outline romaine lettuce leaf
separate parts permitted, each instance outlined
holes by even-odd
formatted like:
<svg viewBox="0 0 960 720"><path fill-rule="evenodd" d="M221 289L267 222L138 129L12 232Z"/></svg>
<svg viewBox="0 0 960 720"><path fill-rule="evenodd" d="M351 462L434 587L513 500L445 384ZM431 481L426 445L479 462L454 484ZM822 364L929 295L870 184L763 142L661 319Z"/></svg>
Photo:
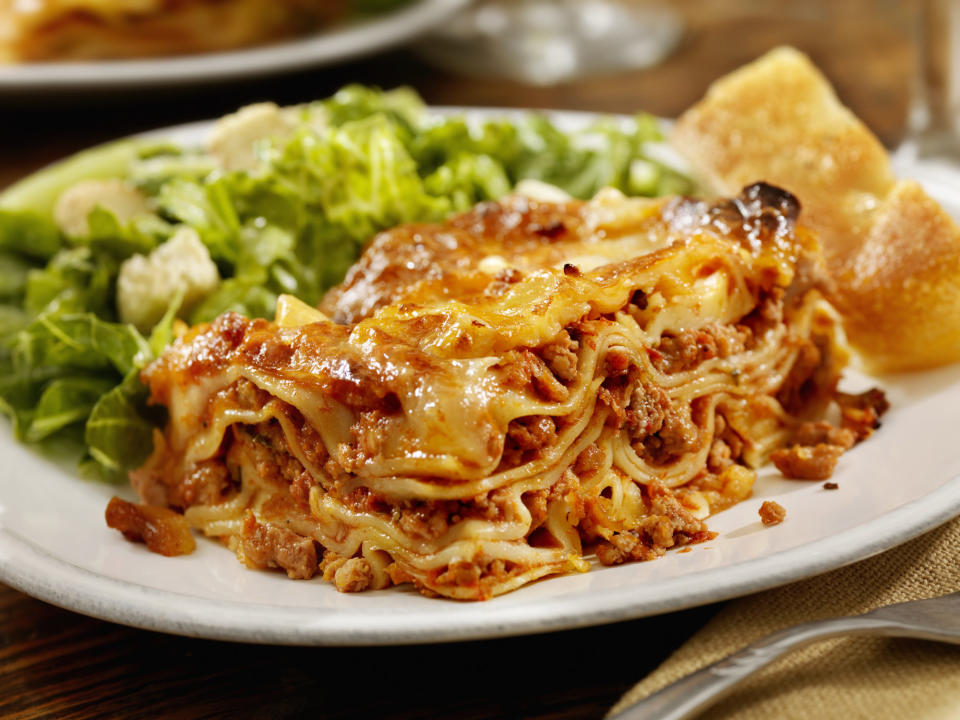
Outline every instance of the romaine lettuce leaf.
<svg viewBox="0 0 960 720"><path fill-rule="evenodd" d="M106 254L121 261L135 254L147 255L158 245L170 237L176 228L155 215L144 215L126 223L121 223L112 212L102 207L97 207L88 214L89 234L76 242L91 248L94 253Z"/></svg>
<svg viewBox="0 0 960 720"><path fill-rule="evenodd" d="M15 372L25 373L46 368L64 370L115 370L123 377L135 368L142 367L153 356L148 343L133 326L103 321L91 313L77 314L43 314L17 333L12 349L13 368Z"/></svg>
<svg viewBox="0 0 960 720"><path fill-rule="evenodd" d="M115 378L78 375L55 379L46 385L31 416L29 428L25 432L25 439L30 442L37 442L67 426L86 419L100 399L116 385Z"/></svg>
<svg viewBox="0 0 960 720"><path fill-rule="evenodd" d="M127 480L127 473L143 464L153 447L153 431L163 423L164 415L160 408L147 406L148 390L140 381L138 371L134 370L127 374L123 381L104 394L93 408L85 425L84 438L91 462L85 463L86 474L93 474L107 481L120 482Z"/></svg>
<svg viewBox="0 0 960 720"><path fill-rule="evenodd" d="M29 271L33 268L33 264L26 260L18 254L0 251L0 303L6 303L21 304L25 293Z"/></svg>
<svg viewBox="0 0 960 720"><path fill-rule="evenodd" d="M160 213L175 222L183 223L193 228L207 247L214 261L227 267L235 264L239 250L237 244L241 225L233 206L233 202L222 178L217 178L210 181L200 183L184 179L176 179L164 185L160 190L156 199Z"/></svg>
<svg viewBox="0 0 960 720"><path fill-rule="evenodd" d="M56 254L45 268L32 270L27 275L23 308L33 316L55 313L77 313L92 312L98 317L110 320L115 319L115 283L119 265L116 259L109 255L95 252L90 247L78 247L62 250Z"/></svg>
<svg viewBox="0 0 960 720"><path fill-rule="evenodd" d="M82 180L99 178L122 177L127 173L131 162L136 158L143 141L137 140L120 140L83 151L26 178L9 187L0 194L0 208L15 211L27 211L48 217L62 191Z"/></svg>
<svg viewBox="0 0 960 720"><path fill-rule="evenodd" d="M0 209L0 250L16 253L28 258L44 261L48 260L60 250L63 244L61 233L51 218L29 210L18 210Z"/></svg>

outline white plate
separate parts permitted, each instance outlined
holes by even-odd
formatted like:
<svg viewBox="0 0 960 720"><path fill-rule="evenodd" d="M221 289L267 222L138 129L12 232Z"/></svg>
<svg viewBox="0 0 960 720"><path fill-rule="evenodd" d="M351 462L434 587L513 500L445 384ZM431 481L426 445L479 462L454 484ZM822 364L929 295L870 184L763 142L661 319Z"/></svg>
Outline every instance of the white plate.
<svg viewBox="0 0 960 720"><path fill-rule="evenodd" d="M179 84L252 77L337 62L400 44L443 22L471 0L420 0L407 7L366 21L339 26L311 36L270 45L232 51L160 58L66 63L55 62L0 66L0 93L43 93L73 89L111 89Z"/></svg>
<svg viewBox="0 0 960 720"><path fill-rule="evenodd" d="M875 383L883 387L893 405L876 436L844 455L834 477L840 490L825 490L819 482L788 481L769 470L762 472L753 498L712 518L709 524L720 536L685 553L671 552L659 560L547 579L487 602L469 603L424 598L407 587L348 595L319 580L291 581L280 573L245 570L228 550L202 538L194 555L171 559L152 554L104 526L103 512L109 497L117 491L131 498L130 490L83 482L72 472L15 443L7 427L0 427L0 580L45 601L100 618L139 627L193 636L263 643L364 645L447 641L504 636L586 626L641 617L734 597L818 574L893 547L960 514L960 452L955 433L960 424L960 365L933 371L872 380L850 372L845 385L854 391ZM762 527L756 511L764 499L778 500L789 513L783 525ZM184 143L198 142L210 125L196 124L160 132ZM556 114L562 125L581 125L590 115Z"/></svg>

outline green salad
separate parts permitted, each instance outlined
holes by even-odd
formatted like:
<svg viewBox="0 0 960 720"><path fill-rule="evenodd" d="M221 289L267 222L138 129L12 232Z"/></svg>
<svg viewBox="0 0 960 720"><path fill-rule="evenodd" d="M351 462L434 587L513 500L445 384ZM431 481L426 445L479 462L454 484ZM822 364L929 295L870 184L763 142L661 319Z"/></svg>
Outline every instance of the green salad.
<svg viewBox="0 0 960 720"><path fill-rule="evenodd" d="M205 148L181 147L152 140L127 140L90 150L28 178L0 195L0 407L11 418L18 439L51 447L66 443L82 449L83 473L103 479L120 479L145 460L162 417L149 405L138 373L172 341L175 317L197 324L230 310L257 317L272 317L279 294L291 294L312 305L341 278L376 231L410 221L439 221L478 202L504 196L523 178L552 183L576 198L588 198L607 185L631 195L659 195L691 192L689 179L655 159L649 151L661 138L658 121L650 116L599 119L583 129L567 133L540 115L486 120L430 113L412 90L381 91L352 85L326 100L288 109L261 103L218 121Z"/></svg>

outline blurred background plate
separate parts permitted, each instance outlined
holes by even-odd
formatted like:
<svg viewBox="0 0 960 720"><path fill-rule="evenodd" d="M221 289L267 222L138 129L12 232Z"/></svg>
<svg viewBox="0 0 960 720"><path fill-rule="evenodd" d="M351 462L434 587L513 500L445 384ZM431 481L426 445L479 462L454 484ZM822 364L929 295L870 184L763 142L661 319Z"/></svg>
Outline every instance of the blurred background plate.
<svg viewBox="0 0 960 720"><path fill-rule="evenodd" d="M400 10L365 21L341 25L311 36L269 45L233 51L149 59L59 63L55 62L0 66L0 95L44 94L69 90L144 88L247 78L338 62L401 44L443 22L469 4L470 0L420 0Z"/></svg>

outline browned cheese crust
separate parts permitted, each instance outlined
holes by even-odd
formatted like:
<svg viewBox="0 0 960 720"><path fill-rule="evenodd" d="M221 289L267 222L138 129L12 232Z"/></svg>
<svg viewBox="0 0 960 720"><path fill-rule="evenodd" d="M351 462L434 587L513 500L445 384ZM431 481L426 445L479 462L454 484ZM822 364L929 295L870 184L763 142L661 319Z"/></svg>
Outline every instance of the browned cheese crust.
<svg viewBox="0 0 960 720"><path fill-rule="evenodd" d="M680 117L671 140L715 191L728 192L759 179L784 187L803 200L803 222L820 233L828 268L837 284L831 298L844 317L849 340L861 352L865 365L879 371L923 368L960 360L960 228L916 183L894 179L887 153L870 130L840 103L826 79L802 53L782 47L715 82L703 99Z"/></svg>

